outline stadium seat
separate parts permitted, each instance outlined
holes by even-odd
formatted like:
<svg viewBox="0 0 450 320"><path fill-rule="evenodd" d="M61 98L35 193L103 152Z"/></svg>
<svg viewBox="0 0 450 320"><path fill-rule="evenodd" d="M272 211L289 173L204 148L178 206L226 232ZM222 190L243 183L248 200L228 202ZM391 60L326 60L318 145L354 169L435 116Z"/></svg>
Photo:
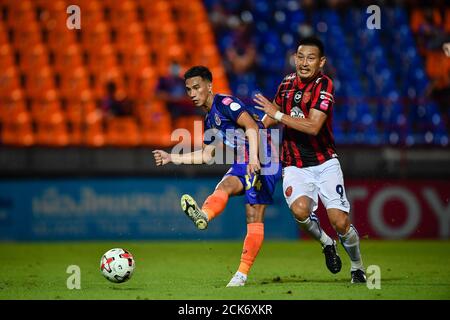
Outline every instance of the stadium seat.
<svg viewBox="0 0 450 320"><path fill-rule="evenodd" d="M81 92L89 88L88 77L86 71L83 67L78 67L68 72L62 72L60 82L60 95L68 100L73 100L78 98Z"/></svg>
<svg viewBox="0 0 450 320"><path fill-rule="evenodd" d="M55 73L61 74L61 77L66 79L71 74L83 67L82 51L79 46L75 43L71 43L64 46L54 50L53 57L53 64L52 66Z"/></svg>
<svg viewBox="0 0 450 320"><path fill-rule="evenodd" d="M2 70L0 74L0 84L1 82L0 91L0 96L10 95L9 94L9 93L20 88L20 86L17 71L15 67L13 66L8 66L7 68Z"/></svg>
<svg viewBox="0 0 450 320"><path fill-rule="evenodd" d="M29 50L23 51L20 55L20 70L25 73L32 72L36 72L40 69L47 67L49 63L48 59L48 55L46 47L42 44L38 44Z"/></svg>
<svg viewBox="0 0 450 320"><path fill-rule="evenodd" d="M186 136L186 138L190 138L192 140L188 141L183 140L183 144L189 144L195 147L200 147L203 142L203 117L199 116L184 116L175 120L174 125L174 129L184 129L189 132L189 136Z"/></svg>
<svg viewBox="0 0 450 320"><path fill-rule="evenodd" d="M138 126L135 119L132 117L118 117L116 118L112 118L107 121L106 137L106 144L108 145L122 147L134 147L140 144L140 136Z"/></svg>
<svg viewBox="0 0 450 320"><path fill-rule="evenodd" d="M83 145L96 148L105 146L105 136L103 130L102 125L99 121L94 123L90 124L89 123L83 131L83 137L82 142L83 140Z"/></svg>

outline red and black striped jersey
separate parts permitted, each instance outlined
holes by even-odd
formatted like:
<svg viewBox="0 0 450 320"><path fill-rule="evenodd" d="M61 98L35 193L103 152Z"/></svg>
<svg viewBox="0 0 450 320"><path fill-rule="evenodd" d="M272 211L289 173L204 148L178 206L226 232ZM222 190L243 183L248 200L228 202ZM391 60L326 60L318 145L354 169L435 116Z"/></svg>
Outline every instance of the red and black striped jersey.
<svg viewBox="0 0 450 320"><path fill-rule="evenodd" d="M284 167L288 166L307 167L319 165L328 160L337 157L332 129L332 112L334 101L334 89L332 80L327 76L320 72L317 76L307 82L302 82L295 73L290 74L285 77L279 86L275 97L275 101L281 108L282 112L295 118L306 118L312 108L316 109L327 114L327 118L324 124L316 136L310 135L285 126L284 128L281 160Z"/></svg>

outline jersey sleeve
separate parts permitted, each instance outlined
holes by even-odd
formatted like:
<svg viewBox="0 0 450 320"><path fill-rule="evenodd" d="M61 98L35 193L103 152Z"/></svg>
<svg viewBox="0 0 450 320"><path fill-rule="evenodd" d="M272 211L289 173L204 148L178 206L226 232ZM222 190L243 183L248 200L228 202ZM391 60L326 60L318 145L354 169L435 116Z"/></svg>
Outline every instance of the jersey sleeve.
<svg viewBox="0 0 450 320"><path fill-rule="evenodd" d="M218 103L218 108L221 114L236 123L239 117L242 113L242 112L246 111L246 107L242 101L241 101L237 98L229 96L226 96L221 99L219 105Z"/></svg>
<svg viewBox="0 0 450 320"><path fill-rule="evenodd" d="M334 103L334 87L333 83L331 79L327 77L322 77L319 81L314 90L313 100L311 105L311 109L316 109L327 114L328 115L331 111L333 107Z"/></svg>
<svg viewBox="0 0 450 320"><path fill-rule="evenodd" d="M282 89L282 85L281 83L278 87L274 100L275 102L278 106L282 106L282 92L281 94Z"/></svg>

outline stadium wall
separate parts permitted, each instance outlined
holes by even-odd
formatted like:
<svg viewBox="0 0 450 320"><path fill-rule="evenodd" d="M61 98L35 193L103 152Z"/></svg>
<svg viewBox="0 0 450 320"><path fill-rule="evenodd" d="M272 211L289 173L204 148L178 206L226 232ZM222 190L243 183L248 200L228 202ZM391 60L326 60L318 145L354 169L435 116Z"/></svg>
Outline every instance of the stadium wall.
<svg viewBox="0 0 450 320"><path fill-rule="evenodd" d="M105 239L121 240L136 239L200 240L225 239L240 239L244 237L246 229L243 197L232 198L223 214L211 223L206 232L198 231L180 210L179 200L182 193L189 193L202 202L219 181L215 178L150 178L112 178L0 180L0 240L82 240ZM450 232L450 213L449 198L450 182L445 180L398 180L386 179L366 180L346 179L347 195L352 206L352 219L362 238L406 239L413 238L433 238L448 239ZM265 234L267 239L297 239L301 236L285 203L279 182L275 195L275 202L266 212ZM327 221L325 212L322 206L318 212L322 226L329 234L335 235Z"/></svg>

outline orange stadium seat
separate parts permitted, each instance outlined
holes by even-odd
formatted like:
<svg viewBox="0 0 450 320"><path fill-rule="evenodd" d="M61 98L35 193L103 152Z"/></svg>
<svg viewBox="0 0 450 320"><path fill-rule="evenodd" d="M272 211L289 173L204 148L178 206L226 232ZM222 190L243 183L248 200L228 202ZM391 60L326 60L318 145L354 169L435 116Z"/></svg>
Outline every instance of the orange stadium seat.
<svg viewBox="0 0 450 320"><path fill-rule="evenodd" d="M47 66L35 71L31 71L26 73L26 83L27 95L33 99L40 99L44 96L47 91L55 89L54 82L54 76L52 71L50 67Z"/></svg>
<svg viewBox="0 0 450 320"><path fill-rule="evenodd" d="M122 67L126 74L139 75L143 69L150 67L151 62L150 59L150 53L146 45L140 45L131 49L133 50L127 50L123 52Z"/></svg>
<svg viewBox="0 0 450 320"><path fill-rule="evenodd" d="M8 95L12 91L20 88L17 71L15 67L13 65L9 65L11 66L8 66L0 72L0 96Z"/></svg>
<svg viewBox="0 0 450 320"><path fill-rule="evenodd" d="M8 39L7 32L0 19L0 45L7 44L9 40Z"/></svg>
<svg viewBox="0 0 450 320"><path fill-rule="evenodd" d="M10 46L6 43L7 44L1 44L0 47L0 68L2 71L7 69L9 67L14 65L14 61L13 52Z"/></svg>
<svg viewBox="0 0 450 320"><path fill-rule="evenodd" d="M129 90L130 94L138 103L152 100L154 97L155 91L157 84L158 79L156 75L156 71L151 67L147 67L140 70L139 74L135 75L130 78Z"/></svg>
<svg viewBox="0 0 450 320"><path fill-rule="evenodd" d="M203 116L185 116L178 118L175 122L174 126L174 130L177 129L185 129L189 132L191 141L183 141L183 145L185 143L193 145L194 147L198 147L202 145L203 141Z"/></svg>
<svg viewBox="0 0 450 320"><path fill-rule="evenodd" d="M89 52L89 71L97 75L108 71L114 68L116 68L117 64L116 54L115 50L113 46L109 44L102 45L98 45L97 49Z"/></svg>
<svg viewBox="0 0 450 320"><path fill-rule="evenodd" d="M48 66L49 61L48 60L48 55L46 46L39 44L25 51L20 54L20 70L25 73L32 72L37 72L38 70Z"/></svg>
<svg viewBox="0 0 450 320"><path fill-rule="evenodd" d="M106 143L111 146L130 147L139 145L140 141L140 136L138 127L136 121L133 117L120 117L118 118L112 118L107 121L106 139Z"/></svg>
<svg viewBox="0 0 450 320"><path fill-rule="evenodd" d="M171 141L171 132L172 134L170 114L162 112L153 112L155 113L148 114L146 122L142 124L141 129L141 141L142 145L151 146L155 146L168 147L175 144L175 143Z"/></svg>
<svg viewBox="0 0 450 320"><path fill-rule="evenodd" d="M116 3L115 5L111 7L111 15L109 19L111 26L116 29L120 29L132 24L138 21L137 16L135 2L133 1L125 0Z"/></svg>
<svg viewBox="0 0 450 320"><path fill-rule="evenodd" d="M101 3L95 0L90 1L73 1L73 3L79 5L82 11L82 31L90 32L94 31L96 26L103 22L103 15Z"/></svg>
<svg viewBox="0 0 450 320"><path fill-rule="evenodd" d="M51 51L58 52L59 50L63 50L67 47L76 43L76 32L78 32L74 30L70 30L66 28L61 28L60 26L62 22L56 19L48 23L48 26L44 27L46 30L46 40L47 40L46 44ZM62 18L66 19L66 17ZM65 25L65 19L64 23Z"/></svg>
<svg viewBox="0 0 450 320"><path fill-rule="evenodd" d="M103 147L105 144L105 136L102 128L100 124L94 124L92 125L88 125L86 129L83 133L84 134L83 143L85 145L91 147Z"/></svg>
<svg viewBox="0 0 450 320"><path fill-rule="evenodd" d="M101 47L110 44L110 32L109 28L107 24L103 22L99 22L99 23L91 25L83 26L81 29L81 41L82 47L90 53L97 51Z"/></svg>
<svg viewBox="0 0 450 320"><path fill-rule="evenodd" d="M0 97L0 122L7 122L8 120L16 118L18 114L23 113L23 112L27 113L27 109L25 103L25 99L23 91L20 89L16 89L12 91L7 93Z"/></svg>
<svg viewBox="0 0 450 320"><path fill-rule="evenodd" d="M0 104L0 121L2 124L1 141L3 144L19 146L31 146L34 142L34 137L31 117L25 105L24 97L23 93L19 88L10 92L8 96L1 99Z"/></svg>
<svg viewBox="0 0 450 320"><path fill-rule="evenodd" d="M69 145L69 136L66 123L61 119L60 121L56 121L51 123L37 123L37 127L35 135L35 142L39 145L57 147L61 147Z"/></svg>
<svg viewBox="0 0 450 320"><path fill-rule="evenodd" d="M98 111L94 101L93 96L90 90L85 89L80 92L78 96L68 100L66 110L66 118L69 123L82 126L89 122L95 122L100 121L100 116L96 113L100 111Z"/></svg>
<svg viewBox="0 0 450 320"><path fill-rule="evenodd" d="M31 20L24 24L20 24L15 27L13 33L13 38L12 45L16 50L25 51L32 47L37 45L41 43L41 39L40 28L38 24L33 20Z"/></svg>
<svg viewBox="0 0 450 320"><path fill-rule="evenodd" d="M51 146L65 146L69 144L69 135L68 137L65 115L62 111L56 90L49 90L42 99L33 102L31 112L36 125L36 143L40 145Z"/></svg>
<svg viewBox="0 0 450 320"><path fill-rule="evenodd" d="M15 117L10 119L2 125L2 135L1 139L3 144L7 145L22 146L30 146L35 143L34 134L31 120L29 115L25 110Z"/></svg>
<svg viewBox="0 0 450 320"><path fill-rule="evenodd" d="M15 28L19 26L29 24L35 20L35 16L34 7L32 1L28 0L24 0L20 1L6 1L9 9L8 18L6 22L9 27Z"/></svg>
<svg viewBox="0 0 450 320"><path fill-rule="evenodd" d="M86 70L82 67L78 67L73 70L69 70L61 73L60 94L63 97L69 100L73 100L78 98L80 94L83 90L89 89L88 76Z"/></svg>
<svg viewBox="0 0 450 320"><path fill-rule="evenodd" d="M130 24L122 26L117 29L117 33L114 45L117 50L121 52L127 51L131 51L133 49L137 47L145 44L144 34L143 32L143 28L141 24L137 22L131 22Z"/></svg>
<svg viewBox="0 0 450 320"><path fill-rule="evenodd" d="M113 68L100 73L95 75L95 83L93 89L94 94L97 99L101 99L106 96L106 86L108 82L114 82L117 86L118 91L123 91L124 86L122 72L121 74L121 69L117 68Z"/></svg>
<svg viewBox="0 0 450 320"><path fill-rule="evenodd" d="M53 69L57 73L63 73L66 77L70 73L74 72L83 66L82 53L80 48L77 44L73 43L65 46L61 47L54 51Z"/></svg>

